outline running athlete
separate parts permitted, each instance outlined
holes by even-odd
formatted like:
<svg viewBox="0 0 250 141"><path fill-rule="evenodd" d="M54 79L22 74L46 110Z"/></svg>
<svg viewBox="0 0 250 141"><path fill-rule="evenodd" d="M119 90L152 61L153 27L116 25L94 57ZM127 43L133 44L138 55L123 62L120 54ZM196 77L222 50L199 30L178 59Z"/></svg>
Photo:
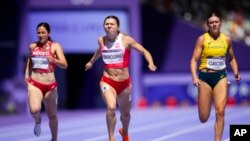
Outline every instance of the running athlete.
<svg viewBox="0 0 250 141"><path fill-rule="evenodd" d="M224 34L220 32L221 24L221 20L220 16L216 13L212 13L208 15L207 20L208 31L202 35L198 37L191 60L190 64L190 68L193 81L193 84L198 87L198 108L199 118L202 123L206 122L210 116L211 106L214 102L216 116L216 120L214 126L215 135L214 136L214 141L221 141L224 127L224 117L227 99L228 87L228 82L226 68L226 56L228 53L231 67L234 74L236 80L239 81L241 78L238 71L238 67L236 59L234 55L231 39ZM201 58L199 67L198 76L197 73L197 62Z"/></svg>
<svg viewBox="0 0 250 141"><path fill-rule="evenodd" d="M155 66L151 55L142 45L137 42L131 37L122 33L121 34L119 30L120 22L117 16L110 16L106 17L103 24L106 35L102 37L99 37L98 41L99 47L89 62L85 66L85 70L92 68L97 59L102 56L102 59L104 63L104 68L103 75L100 82L100 87L103 99L106 104L107 108L106 117L108 133L109 137L109 141L115 141L114 133L116 122L116 114L115 116L116 103L118 103L119 108L121 115L120 119L122 124L122 128L118 129L123 141L129 141L128 131L130 120L131 98L132 86L129 71L130 52L132 48L136 50L142 54L145 58L148 63L148 67L150 71L156 71L156 66Z"/></svg>
<svg viewBox="0 0 250 141"><path fill-rule="evenodd" d="M52 141L57 141L58 128L57 109L57 99L58 95L57 88L57 83L55 77L55 67L57 66L63 69L66 69L68 65L61 46L60 44L52 41L50 37L50 27L48 23L42 22L37 25L37 33L38 41L30 44L29 48L31 53L29 59L28 57L25 73L25 80L27 84L28 90L28 101L31 114L35 121L34 132L35 136L39 136L41 133L41 118L40 114L42 101L46 109L47 114L52 137Z"/></svg>

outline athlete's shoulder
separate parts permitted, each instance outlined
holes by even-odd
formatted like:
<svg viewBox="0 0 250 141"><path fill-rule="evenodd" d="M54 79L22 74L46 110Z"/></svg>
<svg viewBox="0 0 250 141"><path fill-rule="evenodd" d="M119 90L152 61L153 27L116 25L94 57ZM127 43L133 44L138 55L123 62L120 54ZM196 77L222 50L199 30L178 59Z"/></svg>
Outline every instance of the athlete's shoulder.
<svg viewBox="0 0 250 141"><path fill-rule="evenodd" d="M54 42L54 41L49 44L52 46L59 46L62 45L58 42Z"/></svg>
<svg viewBox="0 0 250 141"><path fill-rule="evenodd" d="M231 39L229 35L228 37L225 33L221 32L220 35L221 36L224 38L232 40Z"/></svg>
<svg viewBox="0 0 250 141"><path fill-rule="evenodd" d="M210 35L206 32L198 36L197 41L202 42L204 42L205 38L206 38Z"/></svg>
<svg viewBox="0 0 250 141"><path fill-rule="evenodd" d="M62 45L58 42L53 41L52 43L52 41L48 44L50 44L50 48L53 53L55 50L62 50L63 49Z"/></svg>
<svg viewBox="0 0 250 141"><path fill-rule="evenodd" d="M51 42L50 43L51 48L61 48L61 44L58 42L53 42L55 41Z"/></svg>
<svg viewBox="0 0 250 141"><path fill-rule="evenodd" d="M129 42L134 41L133 37L132 37L129 35L124 33L120 33L120 35L123 41L128 41Z"/></svg>
<svg viewBox="0 0 250 141"><path fill-rule="evenodd" d="M105 37L106 36L99 36L97 39L98 42L103 42Z"/></svg>
<svg viewBox="0 0 250 141"><path fill-rule="evenodd" d="M126 38L131 38L131 36L125 33L121 32L120 31L119 35Z"/></svg>
<svg viewBox="0 0 250 141"><path fill-rule="evenodd" d="M99 45L99 46L103 46L104 45L105 37L106 36L101 36L99 37L98 37L97 41Z"/></svg>
<svg viewBox="0 0 250 141"><path fill-rule="evenodd" d="M209 37L210 36L208 32L205 32L199 36L203 36L205 39L205 37Z"/></svg>
<svg viewBox="0 0 250 141"><path fill-rule="evenodd" d="M37 43L35 42L31 42L33 43L30 43L29 47L30 49L34 49L37 45Z"/></svg>
<svg viewBox="0 0 250 141"><path fill-rule="evenodd" d="M229 43L230 43L232 39L231 38L231 37L226 35L225 33L221 32L220 35L222 39L224 39Z"/></svg>

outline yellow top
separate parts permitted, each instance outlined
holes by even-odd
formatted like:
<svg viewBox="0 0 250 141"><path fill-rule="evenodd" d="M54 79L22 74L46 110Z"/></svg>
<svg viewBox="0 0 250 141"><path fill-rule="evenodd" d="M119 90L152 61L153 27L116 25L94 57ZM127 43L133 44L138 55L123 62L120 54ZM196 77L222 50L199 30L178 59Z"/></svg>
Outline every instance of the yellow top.
<svg viewBox="0 0 250 141"><path fill-rule="evenodd" d="M205 68L215 70L221 70L226 68L225 60L225 56L227 52L228 48L228 43L226 37L223 33L220 33L219 37L215 40L207 33L204 33L203 35L205 39L203 44L203 48L201 54L201 62L199 68L199 69L203 69Z"/></svg>

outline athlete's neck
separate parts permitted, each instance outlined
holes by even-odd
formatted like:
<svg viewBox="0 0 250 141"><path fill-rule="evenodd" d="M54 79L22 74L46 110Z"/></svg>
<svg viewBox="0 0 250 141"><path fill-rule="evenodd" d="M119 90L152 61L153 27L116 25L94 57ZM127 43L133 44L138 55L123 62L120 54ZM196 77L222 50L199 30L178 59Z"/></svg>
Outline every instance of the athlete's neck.
<svg viewBox="0 0 250 141"><path fill-rule="evenodd" d="M211 37L215 40L220 36L220 32L216 33L210 32L208 32L210 36Z"/></svg>
<svg viewBox="0 0 250 141"><path fill-rule="evenodd" d="M41 42L39 42L38 40L37 45L44 48L45 47L49 44L50 41L44 42L45 43Z"/></svg>
<svg viewBox="0 0 250 141"><path fill-rule="evenodd" d="M118 36L118 34L114 35L107 35L106 37L107 41L111 42L115 42Z"/></svg>

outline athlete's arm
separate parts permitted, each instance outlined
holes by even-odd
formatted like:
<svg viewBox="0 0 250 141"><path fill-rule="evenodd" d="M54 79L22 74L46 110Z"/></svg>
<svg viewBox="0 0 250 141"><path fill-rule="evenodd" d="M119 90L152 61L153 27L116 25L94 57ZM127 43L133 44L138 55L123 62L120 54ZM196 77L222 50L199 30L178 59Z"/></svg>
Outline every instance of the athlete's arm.
<svg viewBox="0 0 250 141"><path fill-rule="evenodd" d="M95 60L98 60L101 56L101 52L100 52L102 44L103 44L103 39L101 36L98 40L98 44L99 46L94 54L88 63L85 64L85 71L86 71L92 68L94 63L97 61Z"/></svg>
<svg viewBox="0 0 250 141"><path fill-rule="evenodd" d="M63 69L67 69L68 65L68 64L65 57L63 50L60 44L58 43L54 43L53 42L52 47L56 49L55 50L56 58L48 58L50 62L53 62L54 63L59 67Z"/></svg>
<svg viewBox="0 0 250 141"><path fill-rule="evenodd" d="M132 37L128 36L125 35L124 38L126 43L127 41L128 45L128 46L135 49L142 54L148 63L148 67L150 71L156 71L157 68L154 63L152 56L149 51L142 46L142 45L135 41Z"/></svg>
<svg viewBox="0 0 250 141"><path fill-rule="evenodd" d="M199 36L196 42L194 49L193 54L190 61L190 69L193 81L193 84L197 86L200 84L197 74L197 63L200 57L203 46L204 38L203 36Z"/></svg>
<svg viewBox="0 0 250 141"><path fill-rule="evenodd" d="M29 55L27 59L25 71L25 82L28 82L28 80L30 76L30 67L31 69L30 56L31 55ZM30 49L30 53L31 54L33 47L34 49L34 44L30 44L29 49Z"/></svg>
<svg viewBox="0 0 250 141"><path fill-rule="evenodd" d="M227 36L228 45L229 45L228 49L229 59L230 64L234 74L235 78L237 81L241 79L240 75L239 75L237 62L235 57L232 45L231 39L228 37Z"/></svg>

